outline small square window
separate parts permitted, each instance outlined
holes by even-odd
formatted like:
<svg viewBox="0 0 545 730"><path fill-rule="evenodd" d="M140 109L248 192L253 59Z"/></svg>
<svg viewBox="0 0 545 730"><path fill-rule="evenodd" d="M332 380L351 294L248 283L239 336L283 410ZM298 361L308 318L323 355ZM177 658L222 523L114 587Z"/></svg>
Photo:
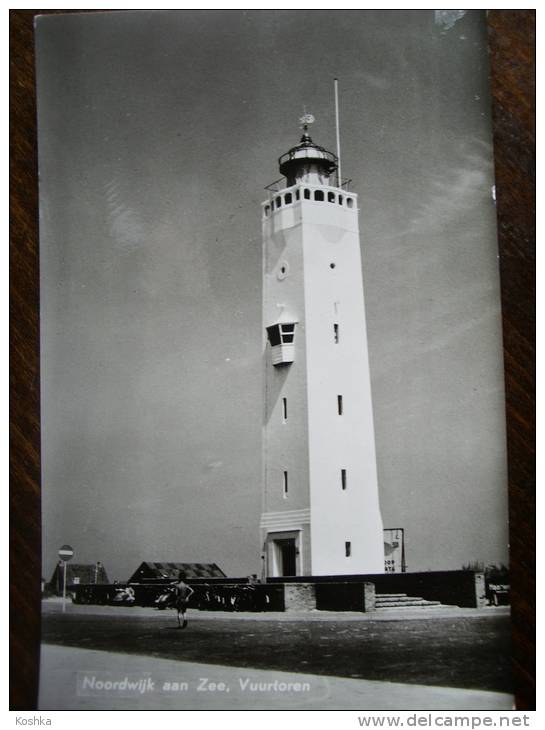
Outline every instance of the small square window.
<svg viewBox="0 0 545 730"><path fill-rule="evenodd" d="M293 343L294 339L295 324L280 324L282 339L282 343L287 344Z"/></svg>

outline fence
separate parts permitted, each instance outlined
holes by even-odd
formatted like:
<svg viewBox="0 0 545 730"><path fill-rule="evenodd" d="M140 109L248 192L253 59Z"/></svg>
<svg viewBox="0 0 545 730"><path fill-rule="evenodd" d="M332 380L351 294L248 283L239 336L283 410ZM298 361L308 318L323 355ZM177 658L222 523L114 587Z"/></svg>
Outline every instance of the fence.
<svg viewBox="0 0 545 730"><path fill-rule="evenodd" d="M200 610L215 611L285 611L284 587L263 584L233 583L194 583L188 580L194 591L189 606ZM95 585L77 585L72 592L74 603L101 605L107 604L116 605L131 605L155 607L160 596L173 591L171 584L133 584ZM135 600L122 600L123 593L129 587ZM163 604L168 607L168 600Z"/></svg>

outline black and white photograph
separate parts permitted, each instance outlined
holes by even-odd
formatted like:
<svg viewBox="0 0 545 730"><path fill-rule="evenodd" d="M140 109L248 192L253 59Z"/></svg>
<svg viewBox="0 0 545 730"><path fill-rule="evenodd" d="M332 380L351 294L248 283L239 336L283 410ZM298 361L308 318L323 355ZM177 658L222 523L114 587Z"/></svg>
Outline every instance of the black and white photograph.
<svg viewBox="0 0 545 730"><path fill-rule="evenodd" d="M150 10L42 15L35 22L39 181L42 485L42 626L39 705L40 710L513 710L504 368L486 11L473 10L255 10Z"/></svg>

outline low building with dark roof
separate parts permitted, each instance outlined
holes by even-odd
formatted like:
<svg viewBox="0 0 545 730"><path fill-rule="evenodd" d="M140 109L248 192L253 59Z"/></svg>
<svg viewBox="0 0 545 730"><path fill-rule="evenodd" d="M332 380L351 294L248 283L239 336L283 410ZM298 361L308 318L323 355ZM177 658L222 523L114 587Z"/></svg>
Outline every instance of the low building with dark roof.
<svg viewBox="0 0 545 730"><path fill-rule="evenodd" d="M106 571L102 563L98 562L94 564L80 564L67 562L66 567L66 580L67 590L71 590L76 586L86 584L99 584L103 585L110 584ZM63 591L64 571L62 562L59 562L56 567L47 586L47 592L56 595L62 595Z"/></svg>
<svg viewBox="0 0 545 730"><path fill-rule="evenodd" d="M183 571L188 579L195 578L226 578L225 573L214 563L192 563L170 562L152 562L144 561L129 579L127 583L148 583L171 582L177 579L180 572Z"/></svg>

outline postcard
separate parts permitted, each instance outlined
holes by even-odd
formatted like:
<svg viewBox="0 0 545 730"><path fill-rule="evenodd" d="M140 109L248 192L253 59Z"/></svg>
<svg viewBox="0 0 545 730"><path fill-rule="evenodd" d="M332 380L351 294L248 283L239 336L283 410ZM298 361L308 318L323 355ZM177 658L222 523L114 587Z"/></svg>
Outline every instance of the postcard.
<svg viewBox="0 0 545 730"><path fill-rule="evenodd" d="M233 709L504 710L512 708L505 427L501 319L485 11L439 10L149 10L45 15L36 19L40 219L43 562L43 619L39 707L43 710Z"/></svg>

